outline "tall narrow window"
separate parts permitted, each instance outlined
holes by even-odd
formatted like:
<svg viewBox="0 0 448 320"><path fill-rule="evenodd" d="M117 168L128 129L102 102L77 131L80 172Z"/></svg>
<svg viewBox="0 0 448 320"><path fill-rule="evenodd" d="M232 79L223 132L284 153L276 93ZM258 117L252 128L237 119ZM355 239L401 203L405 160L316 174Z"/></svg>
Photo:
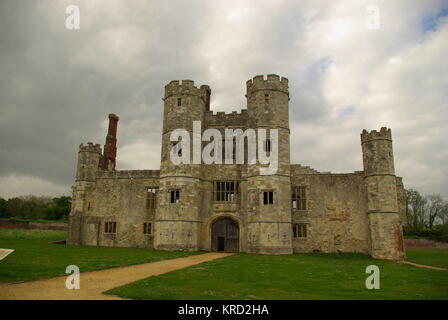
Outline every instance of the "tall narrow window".
<svg viewBox="0 0 448 320"><path fill-rule="evenodd" d="M301 186L293 188L292 201L292 208L294 209L303 210L307 210L306 188L305 186L304 186Z"/></svg>
<svg viewBox="0 0 448 320"><path fill-rule="evenodd" d="M116 227L117 223L115 222L105 222L105 233L115 234L116 232Z"/></svg>
<svg viewBox="0 0 448 320"><path fill-rule="evenodd" d="M300 223L296 224L293 224L292 229L294 238L306 238L307 236L307 224L305 223Z"/></svg>
<svg viewBox="0 0 448 320"><path fill-rule="evenodd" d="M271 141L270 139L266 139L264 142L264 151L267 152L271 152Z"/></svg>
<svg viewBox="0 0 448 320"><path fill-rule="evenodd" d="M264 191L263 194L263 204L265 205L269 205L274 203L273 198L273 191Z"/></svg>
<svg viewBox="0 0 448 320"><path fill-rule="evenodd" d="M170 203L179 203L180 199L180 190L178 189L174 189L176 190L171 190L170 193Z"/></svg>
<svg viewBox="0 0 448 320"><path fill-rule="evenodd" d="M264 99L266 103L269 102L269 94L265 94L264 97Z"/></svg>
<svg viewBox="0 0 448 320"><path fill-rule="evenodd" d="M147 191L146 208L149 210L154 210L156 207L156 196L158 188L159 187L149 187L148 186Z"/></svg>
<svg viewBox="0 0 448 320"><path fill-rule="evenodd" d="M182 100L183 99L179 98L177 100L177 105L180 106L182 105Z"/></svg>
<svg viewBox="0 0 448 320"><path fill-rule="evenodd" d="M152 227L151 223L150 223L147 222L143 224L143 233L149 235L151 235L152 231L151 233L151 227Z"/></svg>
<svg viewBox="0 0 448 320"><path fill-rule="evenodd" d="M214 181L214 193L213 200L216 201L235 201L238 199L239 195L239 182L235 181Z"/></svg>

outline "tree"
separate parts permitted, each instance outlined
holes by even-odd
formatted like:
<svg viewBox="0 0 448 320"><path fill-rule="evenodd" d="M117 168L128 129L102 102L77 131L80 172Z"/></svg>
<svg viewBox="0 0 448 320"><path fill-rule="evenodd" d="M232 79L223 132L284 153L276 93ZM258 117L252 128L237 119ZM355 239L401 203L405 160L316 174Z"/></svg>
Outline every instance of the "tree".
<svg viewBox="0 0 448 320"><path fill-rule="evenodd" d="M8 201L2 198L0 198L0 218L9 218L9 214L7 212L7 207Z"/></svg>
<svg viewBox="0 0 448 320"><path fill-rule="evenodd" d="M426 197L427 201L426 215L427 225L430 230L433 230L434 223L436 219L437 218L441 216L442 212L443 211L446 204L442 197L438 194L433 194Z"/></svg>
<svg viewBox="0 0 448 320"><path fill-rule="evenodd" d="M52 220L58 220L66 218L70 212L71 206L71 197L65 196L60 196L62 197L53 198L51 204L46 209L45 214L47 219Z"/></svg>
<svg viewBox="0 0 448 320"><path fill-rule="evenodd" d="M425 207L428 200L420 194L417 190L407 189L405 191L406 207L406 212L407 216L408 224L412 227L413 231L417 231L425 226Z"/></svg>

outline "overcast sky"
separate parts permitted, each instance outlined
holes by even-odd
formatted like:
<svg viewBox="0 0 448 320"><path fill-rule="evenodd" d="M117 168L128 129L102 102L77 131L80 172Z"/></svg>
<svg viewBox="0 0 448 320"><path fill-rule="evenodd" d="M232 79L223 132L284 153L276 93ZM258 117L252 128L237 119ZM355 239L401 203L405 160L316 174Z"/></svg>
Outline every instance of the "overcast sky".
<svg viewBox="0 0 448 320"><path fill-rule="evenodd" d="M79 143L90 141L104 145L108 113L119 114L117 169L159 169L164 85L174 79L193 79L197 85L208 84L212 90L211 108L215 111L231 111L245 108L245 81L256 75L274 73L290 79L290 117L292 162L310 166L320 171L349 172L363 169L359 134L364 128L371 130L386 126L392 128L396 173L404 178L405 187L417 189L424 193L439 193L448 198L448 0L328 1L231 1L194 1L100 0L70 1L42 0L36 1L0 0L0 197L7 198L24 194L45 195L69 194L74 178ZM79 5L81 15L80 30L66 30L66 5ZM367 8L370 4L379 7L379 29L366 29Z"/></svg>

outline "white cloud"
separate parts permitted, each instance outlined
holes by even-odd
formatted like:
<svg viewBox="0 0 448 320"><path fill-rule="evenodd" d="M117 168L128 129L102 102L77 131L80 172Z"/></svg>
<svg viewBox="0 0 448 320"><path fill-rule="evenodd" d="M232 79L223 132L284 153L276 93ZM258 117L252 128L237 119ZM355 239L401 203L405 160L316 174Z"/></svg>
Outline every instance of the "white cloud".
<svg viewBox="0 0 448 320"><path fill-rule="evenodd" d="M380 30L366 30L366 7L373 4L368 0L318 1L258 0L254 1L229 0L224 2L188 1L157 2L105 0L101 1L40 1L31 7L15 2L2 3L1 20L5 27L1 29L0 58L1 89L0 148L0 179L16 186L9 194L28 192L57 192L63 186L68 189L73 180L77 148L80 142L91 141L104 144L108 112L119 114L117 167L121 169L159 169L163 86L172 79L193 79L197 85L210 84L212 91L212 110L231 111L245 107L245 81L256 75L275 73L290 79L291 159L322 171L347 172L363 169L359 136L363 128L370 130L385 126L392 127L397 174L404 177L405 186L415 188L425 193L436 192L448 197L448 125L448 76L448 64L445 57L448 46L448 23L446 0L413 1L405 0L375 2L380 11ZM67 4L78 4L81 9L81 30L77 33L64 30L64 8Z"/></svg>

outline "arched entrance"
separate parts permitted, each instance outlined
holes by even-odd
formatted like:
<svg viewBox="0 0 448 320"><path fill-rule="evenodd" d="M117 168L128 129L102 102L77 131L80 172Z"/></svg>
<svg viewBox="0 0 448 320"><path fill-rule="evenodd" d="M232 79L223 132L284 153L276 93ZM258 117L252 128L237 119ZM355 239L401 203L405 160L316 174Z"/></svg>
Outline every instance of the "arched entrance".
<svg viewBox="0 0 448 320"><path fill-rule="evenodd" d="M224 217L217 220L212 224L211 229L211 237L212 245L211 247L212 251L221 252L239 252L239 227L238 222L228 217Z"/></svg>

